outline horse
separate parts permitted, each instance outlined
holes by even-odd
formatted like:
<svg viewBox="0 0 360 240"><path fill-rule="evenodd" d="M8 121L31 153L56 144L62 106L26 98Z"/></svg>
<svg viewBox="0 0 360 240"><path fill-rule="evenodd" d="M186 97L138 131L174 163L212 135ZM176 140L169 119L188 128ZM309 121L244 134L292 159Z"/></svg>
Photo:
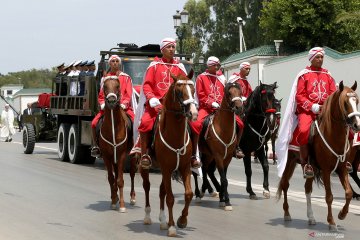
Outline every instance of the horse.
<svg viewBox="0 0 360 240"><path fill-rule="evenodd" d="M307 203L307 210L308 224L312 225L316 224L311 205L311 198L312 186L313 180L325 187L325 198L328 208L327 219L330 231L337 231L337 227L334 220L331 207L333 199L331 188L330 176L332 172L336 172L345 191L345 197L346 201L338 216L340 220L344 220L348 212L350 202L352 198L352 192L349 181L346 166L346 159L351 162L354 158L354 154L353 147L349 153L348 151L350 147L349 134L350 128L357 133L360 129L360 114L357 109L359 99L355 91L357 86L356 81L351 88L345 86L340 82L338 90L331 94L326 100L322 108L321 113L314 123L314 133L312 137L309 141L309 155L315 174L314 178L307 178L305 184L305 191ZM299 160L299 153L289 149L285 169L279 183L276 197L279 201L284 192L284 199L283 208L285 221L290 221L291 219L287 197L287 193L289 186L289 181Z"/></svg>
<svg viewBox="0 0 360 240"><path fill-rule="evenodd" d="M275 142L278 136L279 126L280 126L281 112L281 103L282 99L278 100L279 99L274 99L274 108L276 109L275 118L276 116L275 124L274 124L272 129L269 129L269 131L265 138L265 144L264 142L265 152L265 157L268 158L268 141L271 140L272 151L273 157L273 163L275 166L277 158L275 151Z"/></svg>
<svg viewBox="0 0 360 240"><path fill-rule="evenodd" d="M131 121L126 114L120 105L120 84L117 77L105 79L103 87L104 95L106 97L105 102L104 115L103 122L100 128L99 147L102 153L102 157L104 161L108 176L108 180L111 192L111 209L116 210L118 200L119 202L119 211L122 213L126 212L123 191L124 187L123 170L126 158L133 144L132 139ZM132 158L131 161L131 170L130 168L131 184L130 203L131 205L135 204L135 200L134 181L136 164ZM117 194L119 189L119 197Z"/></svg>
<svg viewBox="0 0 360 240"><path fill-rule="evenodd" d="M185 189L185 204L181 215L177 221L177 226L184 229L187 225L188 210L193 196L191 185L191 162L192 144L188 127L188 120L198 115L194 102L193 96L195 91L194 84L191 79L194 71L190 71L189 76L175 76L171 75L174 80L164 97L162 102L163 106L156 125L155 126L155 133L152 152L151 155L155 156L154 161L159 165L162 176L162 180L160 186L160 213L159 217L161 230L168 230L168 236L176 236L176 230L173 215L174 196L172 191L171 182L172 177L182 181ZM143 178L143 186L146 198L145 205L145 213L144 224L151 224L149 194L150 187L149 174L149 169L141 169L141 174ZM166 222L165 205L165 197L169 216L168 222Z"/></svg>
<svg viewBox="0 0 360 240"><path fill-rule="evenodd" d="M269 168L267 159L265 155L263 144L265 143L265 139L270 129L274 129L274 125L276 124L276 116L275 118L276 109L274 109L274 95L277 84L276 82L270 85L261 83L254 90L247 99L245 106L244 129L242 137L239 145L245 155L243 159L247 183L246 184L246 189L251 200L257 199L256 194L252 191L251 180L252 171L251 168L251 153L254 152L260 161L264 173L263 188L263 196L270 199L270 195L268 179Z"/></svg>
<svg viewBox="0 0 360 240"><path fill-rule="evenodd" d="M232 209L227 188L228 184L226 173L237 145L236 116L243 113L243 104L241 86L237 83L229 82L225 85L223 98L219 109L214 114L209 116L209 125L204 127L199 139L199 148L201 155L203 178L203 185L202 190L207 189L210 185L207 176L208 173L215 187L219 193L219 206L224 208L225 211L231 211ZM215 168L215 164L220 176L220 185L214 175Z"/></svg>
<svg viewBox="0 0 360 240"><path fill-rule="evenodd" d="M211 164L209 164L207 171L208 174L207 174L210 178L214 186L216 191L214 191L213 186L212 188L211 184L202 184L201 191L200 191L198 182L198 178L199 174L193 171L192 174L194 178L195 192L195 196L196 202L200 203L202 198L204 197L206 190L207 190L210 196L216 198L219 196L220 186L214 174L216 169L216 165L214 160Z"/></svg>

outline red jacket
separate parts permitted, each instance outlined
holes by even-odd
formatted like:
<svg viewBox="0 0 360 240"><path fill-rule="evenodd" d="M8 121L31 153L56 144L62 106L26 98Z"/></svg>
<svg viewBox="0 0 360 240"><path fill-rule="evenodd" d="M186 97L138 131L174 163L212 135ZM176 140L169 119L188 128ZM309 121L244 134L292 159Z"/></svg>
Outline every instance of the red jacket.
<svg viewBox="0 0 360 240"><path fill-rule="evenodd" d="M253 90L252 90L251 86L246 78L242 78L240 75L240 73L234 73L229 79L229 81L236 81L240 86L242 90L242 96L246 97L247 99L250 94L251 94Z"/></svg>
<svg viewBox="0 0 360 240"><path fill-rule="evenodd" d="M311 106L315 103L321 105L325 102L326 98L334 92L336 91L336 87L335 80L331 76L327 70L322 68L318 69L311 67L306 67L310 72L304 74L299 77L298 80L296 95L296 99L297 107L296 112L297 114L302 113L312 114Z"/></svg>

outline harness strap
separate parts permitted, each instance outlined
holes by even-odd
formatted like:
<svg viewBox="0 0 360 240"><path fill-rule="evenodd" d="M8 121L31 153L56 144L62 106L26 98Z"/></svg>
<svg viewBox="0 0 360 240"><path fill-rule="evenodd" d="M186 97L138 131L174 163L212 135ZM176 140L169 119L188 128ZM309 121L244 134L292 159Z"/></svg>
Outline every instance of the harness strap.
<svg viewBox="0 0 360 240"><path fill-rule="evenodd" d="M262 135L258 132L248 123L248 125L253 132L257 135L259 136L259 142L261 143L259 147L259 148L256 149L256 151L262 147L265 141L266 136L269 131L269 127L267 127L267 129L264 135ZM263 125L260 130L261 131L265 124L266 120L266 119L265 117L263 124Z"/></svg>

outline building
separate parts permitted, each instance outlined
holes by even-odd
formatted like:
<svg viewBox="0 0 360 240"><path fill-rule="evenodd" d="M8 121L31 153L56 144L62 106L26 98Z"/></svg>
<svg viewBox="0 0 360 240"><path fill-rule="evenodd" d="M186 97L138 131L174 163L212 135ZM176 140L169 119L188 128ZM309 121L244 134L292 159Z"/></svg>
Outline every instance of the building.
<svg viewBox="0 0 360 240"><path fill-rule="evenodd" d="M14 95L15 94L22 89L23 89L23 85L21 84L6 84L8 85L3 85L0 89L1 96L3 96L9 104L13 105L13 100L12 98ZM0 100L0 108L1 110L5 108L4 107L6 103L1 97ZM18 111L18 109L15 110Z"/></svg>
<svg viewBox="0 0 360 240"><path fill-rule="evenodd" d="M276 91L276 98L282 99L282 113L284 112L286 107L291 88L297 74L309 64L307 57L309 51L306 51L292 55L286 56L277 56L276 46L266 45L245 52L234 54L222 61L222 65L224 68L224 74L227 79L231 76L233 72L239 72L239 63L246 61L251 63L251 71L248 78L251 85L254 89L258 85L260 81L270 84L276 82L279 87ZM341 53L325 46L325 55L323 67L329 70L337 83L343 80L345 85L352 86L355 80L360 77L360 51L356 51L351 53Z"/></svg>
<svg viewBox="0 0 360 240"><path fill-rule="evenodd" d="M22 114L23 110L27 108L27 104L30 103L37 102L38 100L38 96L42 93L51 93L51 89L49 88L26 88L28 89L23 89L17 92L12 96L12 100L14 108L18 109Z"/></svg>

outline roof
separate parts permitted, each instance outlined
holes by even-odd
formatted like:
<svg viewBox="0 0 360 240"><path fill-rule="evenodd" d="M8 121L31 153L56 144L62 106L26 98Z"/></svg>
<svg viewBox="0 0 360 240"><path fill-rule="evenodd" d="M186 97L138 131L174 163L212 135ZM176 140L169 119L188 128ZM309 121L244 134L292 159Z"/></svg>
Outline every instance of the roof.
<svg viewBox="0 0 360 240"><path fill-rule="evenodd" d="M345 59L353 57L360 57L360 50L348 53L341 53L335 50L328 47L323 47L325 51L325 55L334 59L337 60ZM269 64L286 61L297 58L302 57L300 58L307 57L308 53L308 51L304 51L296 54L294 54L287 56L282 56L278 58L274 58L270 60L270 61L266 63Z"/></svg>
<svg viewBox="0 0 360 240"><path fill-rule="evenodd" d="M252 49L239 53L234 54L228 57L222 61L222 64L227 64L229 63L238 61L242 59L247 59L254 56L277 56L277 51L276 53L275 45L265 45Z"/></svg>
<svg viewBox="0 0 360 240"><path fill-rule="evenodd" d="M15 97L19 95L38 95L42 93L51 93L51 89L49 88L25 88L27 89L22 89L17 92L12 96Z"/></svg>

